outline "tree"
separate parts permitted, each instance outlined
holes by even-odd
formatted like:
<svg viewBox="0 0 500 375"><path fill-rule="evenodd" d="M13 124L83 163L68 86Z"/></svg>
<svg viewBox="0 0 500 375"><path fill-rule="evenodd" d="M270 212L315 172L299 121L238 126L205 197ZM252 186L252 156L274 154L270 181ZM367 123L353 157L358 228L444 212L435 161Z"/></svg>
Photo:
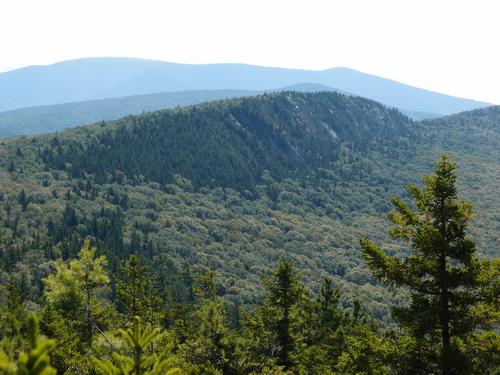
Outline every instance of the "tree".
<svg viewBox="0 0 500 375"><path fill-rule="evenodd" d="M223 306L216 301L207 301L202 304L195 315L199 320L199 324L198 328L187 342L180 347L180 351L187 364L188 372L194 374L234 374L234 365L233 360L234 344L226 326Z"/></svg>
<svg viewBox="0 0 500 375"><path fill-rule="evenodd" d="M104 269L107 264L106 256L95 257L96 248L91 246L89 240L86 240L80 252L78 261L74 261L71 263L71 267L84 293L86 311L87 333L90 341L92 339L93 329L92 308L93 296L95 289L108 283L109 279Z"/></svg>
<svg viewBox="0 0 500 375"><path fill-rule="evenodd" d="M152 279L147 273L146 267L142 265L137 255L131 255L121 269L123 276L121 279L117 279L117 297L127 316L131 321L136 316L140 316L147 321L151 323L155 322L155 312L161 301L158 296L154 287Z"/></svg>
<svg viewBox="0 0 500 375"><path fill-rule="evenodd" d="M424 177L425 190L411 184L408 189L414 200L416 211L399 198L391 197L396 210L388 215L394 225L389 232L393 238L406 240L413 254L403 259L389 256L378 246L365 238L360 241L363 251L363 256L374 276L390 285L409 289L411 293L411 304L407 307L394 308L394 316L403 327L407 328L417 341L429 348L437 345L439 349L438 360L426 371L435 372L434 366L444 375L470 372L464 355L459 348L459 339L472 332L477 323L473 313L473 308L478 302L478 296L481 288L480 273L480 263L476 256L476 246L466 235L467 223L472 217L471 206L457 197L455 165L445 154L438 162L433 175Z"/></svg>
<svg viewBox="0 0 500 375"><path fill-rule="evenodd" d="M188 330L188 337L185 343L181 344L179 351L186 363L186 368L189 374L231 374L235 373L233 367L234 343L232 338L226 325L226 310L221 300L217 295L218 286L217 279L217 274L213 271L208 271L203 273L199 273L194 276L195 282L192 287L193 293L197 298L196 310L192 316L192 321L196 326ZM181 338L183 334L177 336Z"/></svg>
<svg viewBox="0 0 500 375"><path fill-rule="evenodd" d="M28 321L28 339L29 349L28 353L21 353L18 358L17 363L8 360L8 359L4 353L0 351L0 371L9 375L55 375L56 371L50 364L50 352L54 349L55 345L54 340L45 339L39 335L39 324L38 319L35 314L30 314Z"/></svg>
<svg viewBox="0 0 500 375"><path fill-rule="evenodd" d="M6 298L5 304L0 305L0 347L9 354L16 352L24 345L24 341L22 333L25 333L28 319L28 315L25 309L24 304L23 297L16 284L16 280L11 276L9 283L5 286Z"/></svg>
<svg viewBox="0 0 500 375"><path fill-rule="evenodd" d="M388 352L391 348L387 344L385 340L378 333L368 326L364 324L356 324L351 328L351 332L345 338L346 343L344 349L338 358L335 367L335 374L356 375L360 374L373 375L381 375L388 374L387 361Z"/></svg>
<svg viewBox="0 0 500 375"><path fill-rule="evenodd" d="M154 353L148 353L147 348L158 337L160 333L159 329L148 326L143 330L141 324L140 317L135 317L133 321L133 327L126 330L121 330L121 334L128 349L128 353L114 353L114 360L103 360L93 357L92 361L98 373L104 375L173 375L181 373L180 368L174 367L175 357L171 355L172 345L168 345L159 356Z"/></svg>
<svg viewBox="0 0 500 375"><path fill-rule="evenodd" d="M30 200L25 190L23 189L22 189L18 196L18 201L21 206L23 211L25 211L27 208L30 201Z"/></svg>
<svg viewBox="0 0 500 375"><path fill-rule="evenodd" d="M296 368L300 370L299 373L318 374L323 374L333 370L339 356L343 350L345 338L345 330L350 321L348 315L340 309L339 299L341 292L333 287L331 279L325 278L315 298L304 297L305 301L301 303L301 307L298 312L298 318L294 325L294 333L296 344L294 350L294 361L297 363Z"/></svg>
<svg viewBox="0 0 500 375"><path fill-rule="evenodd" d="M272 308L276 318L276 328L277 340L279 345L278 354L278 364L282 366L286 369L292 365L290 357L294 344L291 335L291 327L292 323L291 318L292 310L299 300L302 290L297 274L290 261L284 260L279 263L277 268L271 278L268 278L266 283L268 304Z"/></svg>
<svg viewBox="0 0 500 375"><path fill-rule="evenodd" d="M246 365L245 373L262 372L266 366L270 368L274 365L281 367L286 371L293 367L293 361L292 354L296 343L292 332L292 328L297 318L297 308L303 292L303 288L299 281L299 277L292 264L286 260L282 260L278 265L272 275L264 278L265 294L263 303L256 309L255 313L246 318L244 333L245 339L243 353L245 358L241 360Z"/></svg>
<svg viewBox="0 0 500 375"><path fill-rule="evenodd" d="M109 279L104 268L107 264L106 256L95 257L96 248L91 246L89 240L86 240L80 252L78 259L72 261L69 266L63 263L56 264L56 273L49 276L45 279L45 296L49 305L55 306L58 310L63 312L66 318L80 321L84 320L85 341L89 342L92 340L94 323L93 314L95 294L96 289L107 284ZM85 311L85 317L81 319L81 311Z"/></svg>

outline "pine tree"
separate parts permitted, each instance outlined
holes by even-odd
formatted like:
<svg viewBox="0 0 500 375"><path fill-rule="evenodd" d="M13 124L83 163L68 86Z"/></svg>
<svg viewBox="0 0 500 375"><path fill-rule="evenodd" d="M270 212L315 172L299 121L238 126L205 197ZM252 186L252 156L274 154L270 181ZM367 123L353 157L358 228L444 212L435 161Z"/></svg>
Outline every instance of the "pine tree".
<svg viewBox="0 0 500 375"><path fill-rule="evenodd" d="M224 323L224 316L221 307L215 302L210 302L202 307L201 316L202 320L199 329L199 344L203 347L205 352L209 354L208 362L215 368L223 368L226 362L227 340L226 341L227 329Z"/></svg>
<svg viewBox="0 0 500 375"><path fill-rule="evenodd" d="M283 259L278 265L272 275L264 278L265 292L264 302L257 308L255 314L248 317L245 325L246 347L245 351L250 355L243 361L248 363L248 372L257 371L263 371L264 366L277 365L287 370L293 366L292 354L295 344L292 332L292 327L296 317L296 309L303 292L297 273L291 263Z"/></svg>
<svg viewBox="0 0 500 375"><path fill-rule="evenodd" d="M283 259L279 264L272 277L268 279L266 283L268 304L273 307L277 319L276 324L276 330L279 347L278 352L278 364L282 366L286 369L292 365L290 355L293 349L294 344L291 335L291 328L292 322L291 320L292 308L298 303L301 292L301 288L297 274L292 265L289 261Z"/></svg>
<svg viewBox="0 0 500 375"><path fill-rule="evenodd" d="M234 348L233 342L225 323L224 308L216 301L207 301L202 303L199 309L195 314L198 321L199 319L198 329L192 333L191 338L184 344L180 348L180 352L187 363L188 372L195 374L234 374L232 359Z"/></svg>
<svg viewBox="0 0 500 375"><path fill-rule="evenodd" d="M22 189L18 197L18 201L21 206L23 211L24 211L27 209L29 202L29 198L25 190L23 189Z"/></svg>
<svg viewBox="0 0 500 375"><path fill-rule="evenodd" d="M50 352L55 348L55 341L40 337L39 330L39 324L38 319L35 314L30 314L28 321L28 339L29 349L28 353L21 353L18 358L17 363L8 360L8 359L4 353L0 351L0 371L9 375L55 375L56 371L50 364Z"/></svg>
<svg viewBox="0 0 500 375"><path fill-rule="evenodd" d="M147 321L151 323L155 321L155 314L157 307L161 302L154 287L152 279L147 273L146 267L142 265L137 255L131 255L121 269L124 278L117 279L117 297L126 314L130 321L136 316L140 316Z"/></svg>
<svg viewBox="0 0 500 375"><path fill-rule="evenodd" d="M84 295L86 314L87 335L90 342L92 339L94 322L92 316L92 310L93 296L95 289L108 283L109 279L104 269L107 264L106 256L95 257L96 247L92 247L89 240L86 240L79 254L79 260L71 262L71 268L75 275L83 291Z"/></svg>
<svg viewBox="0 0 500 375"><path fill-rule="evenodd" d="M316 301L316 312L319 325L326 329L334 331L342 324L345 319L344 314L340 311L339 306L340 291L332 286L332 280L328 278L325 278L320 288L319 294Z"/></svg>
<svg viewBox="0 0 500 375"><path fill-rule="evenodd" d="M64 313L63 314L66 318L83 322L84 330L84 341L91 342L93 334L94 319L93 314L95 294L96 289L110 282L104 267L108 264L105 256L95 256L96 248L91 246L89 240L86 240L80 252L78 259L73 260L68 267L65 263L56 264L56 273L49 276L44 280L46 288L45 292L45 296L49 305ZM82 311L86 313L82 317Z"/></svg>
<svg viewBox="0 0 500 375"><path fill-rule="evenodd" d="M22 333L24 333L26 329L28 319L28 315L25 310L24 299L17 286L16 280L12 276L5 288L6 296L6 303L0 306L0 345L9 355L14 352L17 352L23 346L24 342Z"/></svg>
<svg viewBox="0 0 500 375"><path fill-rule="evenodd" d="M404 259L386 255L382 249L367 239L360 240L364 258L376 278L394 286L406 288L411 291L411 305L394 309L394 316L401 325L407 328L417 341L429 348L436 344L439 348L439 358L434 365L444 375L470 372L463 354L458 347L458 339L463 337L474 329L476 323L472 309L478 301L477 297L481 286L480 275L480 264L476 256L476 246L466 235L467 223L472 216L470 205L457 197L455 165L445 154L438 162L434 174L424 177L425 189L411 185L408 189L414 200L416 211L411 208L399 198L393 196L392 200L396 210L388 215L394 225L390 230L390 234L393 238L407 240L412 254ZM432 364L427 371L434 371Z"/></svg>
<svg viewBox="0 0 500 375"><path fill-rule="evenodd" d="M348 320L345 313L340 309L339 299L341 292L333 287L331 279L325 277L317 295L313 297L306 295L302 296L292 330L294 334L295 345L293 353L293 359L296 364L294 370L299 373L318 374L331 373L343 348L344 340L344 326Z"/></svg>
<svg viewBox="0 0 500 375"><path fill-rule="evenodd" d="M170 375L181 374L180 368L174 367L175 358L171 353L172 345L168 346L159 356L152 353L147 354L147 347L158 337L160 333L159 329L148 326L143 330L141 324L140 317L135 317L133 323L133 327L126 330L122 330L121 334L130 352L131 353L114 353L114 361L106 360L101 360L94 357L92 359L95 369L99 374L106 375Z"/></svg>

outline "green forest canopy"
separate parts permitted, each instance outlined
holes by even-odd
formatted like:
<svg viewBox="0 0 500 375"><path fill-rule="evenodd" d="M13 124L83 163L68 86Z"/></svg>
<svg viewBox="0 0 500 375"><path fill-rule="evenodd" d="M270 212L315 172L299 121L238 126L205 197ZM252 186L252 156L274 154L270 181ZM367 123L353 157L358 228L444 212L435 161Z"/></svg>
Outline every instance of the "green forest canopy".
<svg viewBox="0 0 500 375"><path fill-rule="evenodd" d="M367 273L356 238L365 236L380 244L392 255L404 258L408 251L385 234L385 215L391 207L387 197L394 193L406 199L405 184L418 182L418 176L429 173L437 156L445 151L452 154L458 165L460 194L472 202L476 215L469 232L476 243L482 258L498 258L499 205L498 180L500 164L498 158L500 108L493 107L416 124L400 113L369 100L332 93L306 94L289 92L212 103L178 110L156 112L49 135L3 140L0 144L0 241L2 276L1 298L7 302L10 293L18 292L23 306L44 306L44 280L60 266L58 262L76 259L85 240L91 238L98 254L107 257L107 271L113 277L121 277L123 262L135 253L147 269L160 299L182 306L194 304L197 298L192 292L198 276L217 269L217 281L214 293L224 306L226 319L234 326L240 320L239 309L261 303L264 287L259 280L283 258L290 259L300 271L300 278L307 290L319 291L325 277L330 277L335 288L340 288L339 309L353 315L359 300L365 315L390 327L396 327L389 311L391 304L407 301L407 293L392 294ZM106 287L117 293L114 282Z"/></svg>

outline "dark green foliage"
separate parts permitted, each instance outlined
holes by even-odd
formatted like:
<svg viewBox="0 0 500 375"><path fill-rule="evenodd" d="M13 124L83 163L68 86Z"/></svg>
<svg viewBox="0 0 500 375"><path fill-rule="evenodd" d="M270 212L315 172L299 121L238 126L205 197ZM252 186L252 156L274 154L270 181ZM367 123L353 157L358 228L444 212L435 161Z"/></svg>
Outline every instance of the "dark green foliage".
<svg viewBox="0 0 500 375"><path fill-rule="evenodd" d="M272 326L268 328L277 330L274 333L276 338L277 354L277 364L287 369L292 365L291 354L294 348L294 344L291 331L293 308L297 306L302 291L298 281L298 277L291 263L287 261L283 261L278 264L277 269L271 277L265 282L267 291L266 300L266 305L267 309L264 313L269 315L273 319Z"/></svg>
<svg viewBox="0 0 500 375"><path fill-rule="evenodd" d="M116 279L116 286L117 300L127 319L131 322L135 316L142 316L147 322L152 323L157 319L157 315L160 303L160 299L153 284L153 280L145 266L142 265L139 257L135 255L131 255L122 267L121 270L122 277Z"/></svg>
<svg viewBox="0 0 500 375"><path fill-rule="evenodd" d="M414 133L409 126L412 122L395 110L388 110L376 103L359 98L355 100L337 93L325 93L320 96L288 92L283 94L265 95L261 97L208 104L203 106L173 111L165 111L125 118L102 130L86 134L83 139L74 140L66 139L52 147L42 148L41 157L45 164L52 168L65 169L74 177L83 177L85 173L92 174L97 182L119 181L123 176L136 181L141 175L149 180L164 184L173 182L176 173L188 178L196 188L207 186L220 186L253 191L264 170L270 171L273 176L304 175L310 168L324 167L340 158L340 143L356 151L381 150L390 145L403 143Z"/></svg>
<svg viewBox="0 0 500 375"><path fill-rule="evenodd" d="M411 304L407 307L395 307L394 312L395 318L403 327L407 328L418 344L432 352L438 344L440 349L438 359L427 363L430 367L424 372L436 372L434 366L439 367L442 374L471 373L470 365L460 345L462 341L482 324L474 310L481 299L480 293L484 282L481 278L481 265L476 255L477 251L475 243L466 236L467 223L472 217L470 205L457 197L455 165L447 156L443 156L438 163L433 175L424 177L425 190L411 184L408 188L414 200L417 210L413 210L399 198L391 198L396 209L388 215L394 225L389 232L393 238L407 240L413 254L403 259L388 256L375 244L365 239L361 240L365 259L370 269L377 278L393 286L408 288L411 292Z"/></svg>
<svg viewBox="0 0 500 375"><path fill-rule="evenodd" d="M308 94L284 93L148 114L53 135L4 140L0 150L0 232L1 302L4 307L11 279L20 295L15 310L41 309L42 331L59 342L51 357L58 372L90 372L89 350L112 360L111 345L120 344L118 329L127 329L132 317L129 287L149 291L137 310L142 320L163 329L161 338L174 344L174 353L181 353L180 366L196 373L282 373L286 371L303 374L354 373L376 367L381 374L395 368L401 374L434 362L437 346L421 346L414 337L402 338L394 333L381 334L380 324L389 331L397 327L389 312L391 304L406 307L410 297L406 290L392 294L368 273L355 243L361 233L382 244L389 255L404 260L412 250L384 234L384 215L389 209L388 193L406 196L401 187L429 169L435 154L451 150L461 166L457 185L476 207L477 217L468 231L483 258L495 258L498 253L498 204L500 197L495 182L500 169L497 125L500 113L496 107L470 113L424 123L413 123L397 112L370 101L334 94ZM484 323L484 331L461 338L459 345L472 349L466 353L471 367L490 371L498 341L490 332L498 320L498 290L494 282L498 266L481 261L481 302L474 307L473 319ZM269 275L283 257L296 265L300 278L298 297L285 309L278 295L259 282L262 275ZM84 283L72 265L88 237L96 248L85 263L90 266L104 255L108 264L100 283ZM22 314L1 312L1 326L16 333L14 339L1 342L9 356L23 350L26 321ZM120 269L132 254L141 260L131 268L130 277ZM58 292L45 287L43 279L55 278ZM9 173L11 161L17 168Z"/></svg>

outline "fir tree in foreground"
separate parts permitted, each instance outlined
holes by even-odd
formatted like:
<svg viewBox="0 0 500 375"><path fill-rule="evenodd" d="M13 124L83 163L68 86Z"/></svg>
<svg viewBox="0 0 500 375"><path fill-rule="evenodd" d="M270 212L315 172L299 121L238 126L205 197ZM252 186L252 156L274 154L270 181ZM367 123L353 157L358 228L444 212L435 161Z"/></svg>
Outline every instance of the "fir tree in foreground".
<svg viewBox="0 0 500 375"><path fill-rule="evenodd" d="M153 353L148 353L147 347L152 345L153 341L160 333L159 329L148 326L143 330L141 326L141 322L139 317L135 317L133 323L133 327L121 332L127 346L127 353L119 353L115 352L113 361L93 358L95 369L99 374L108 375L170 375L181 374L180 369L173 367L175 359L171 354L172 345L166 346L161 355L158 356Z"/></svg>
<svg viewBox="0 0 500 375"><path fill-rule="evenodd" d="M395 308L392 315L409 332L415 343L411 358L404 371L410 373L468 374L473 372L471 365L472 361L466 352L467 341L480 332L481 323L487 322L486 293L491 287L494 277L485 279L483 269L492 266L487 262L481 263L476 256L477 250L474 242L466 236L467 222L472 218L471 206L457 197L455 165L445 154L439 161L433 174L424 177L425 189L411 185L408 189L414 200L416 211L397 197L391 198L396 210L388 215L394 225L389 232L393 238L406 240L413 254L404 259L389 256L378 246L366 239L361 240L364 258L376 278L392 286L405 288L411 292L411 303L406 307Z"/></svg>
<svg viewBox="0 0 500 375"><path fill-rule="evenodd" d="M28 321L29 328L28 331L28 335L29 351L26 353L20 353L17 362L13 362L8 359L4 353L0 351L0 373L12 375L55 375L56 371L50 364L50 352L54 349L55 345L54 340L45 339L39 335L39 321L35 314L30 314Z"/></svg>

